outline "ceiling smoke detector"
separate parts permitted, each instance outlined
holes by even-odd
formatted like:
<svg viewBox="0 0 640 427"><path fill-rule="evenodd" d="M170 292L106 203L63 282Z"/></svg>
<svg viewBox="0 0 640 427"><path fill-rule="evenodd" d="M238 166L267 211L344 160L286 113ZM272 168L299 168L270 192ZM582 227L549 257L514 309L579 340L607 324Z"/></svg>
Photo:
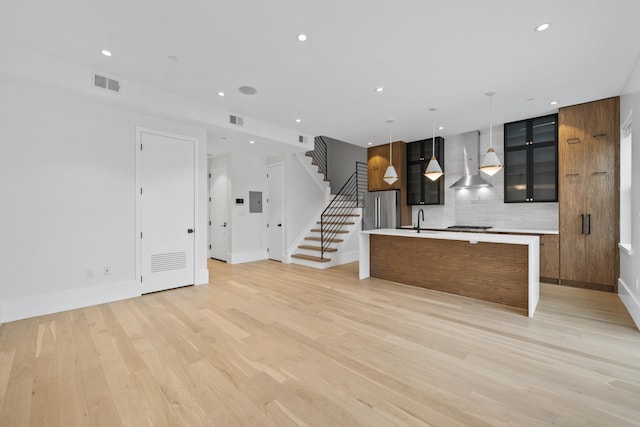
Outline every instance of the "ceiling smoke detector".
<svg viewBox="0 0 640 427"><path fill-rule="evenodd" d="M239 92L246 95L253 95L257 93L257 89L253 87L249 86L242 86L238 88Z"/></svg>

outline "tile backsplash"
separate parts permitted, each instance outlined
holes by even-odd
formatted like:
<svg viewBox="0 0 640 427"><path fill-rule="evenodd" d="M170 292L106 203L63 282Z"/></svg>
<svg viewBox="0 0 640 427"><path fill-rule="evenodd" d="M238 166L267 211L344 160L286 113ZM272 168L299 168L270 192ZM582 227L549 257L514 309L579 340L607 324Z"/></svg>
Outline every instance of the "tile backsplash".
<svg viewBox="0 0 640 427"><path fill-rule="evenodd" d="M413 206L412 222L416 224L418 211L421 207L425 213L425 219L423 223L427 226L442 227L456 224L467 225L491 226L499 228L520 228L558 230L558 203L503 203L504 183L504 172L502 171L491 177L482 174L484 179L494 186L490 188L464 189L453 189L449 187L459 179L464 173L463 143L462 134L451 137L445 138L445 173L444 177L445 181L445 205L433 206ZM504 162L503 143L503 126L493 128L494 140L493 146L500 159ZM480 142L480 161L489 147L488 134L488 129L481 131Z"/></svg>

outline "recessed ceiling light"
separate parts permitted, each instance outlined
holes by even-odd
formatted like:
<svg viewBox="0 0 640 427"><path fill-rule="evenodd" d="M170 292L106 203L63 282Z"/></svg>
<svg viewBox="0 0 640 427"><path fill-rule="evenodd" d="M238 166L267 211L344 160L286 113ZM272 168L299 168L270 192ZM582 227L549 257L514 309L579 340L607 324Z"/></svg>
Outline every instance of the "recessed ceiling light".
<svg viewBox="0 0 640 427"><path fill-rule="evenodd" d="M558 101L552 101L548 104L553 105L557 105L558 103Z"/></svg>
<svg viewBox="0 0 640 427"><path fill-rule="evenodd" d="M257 89L253 87L249 86L240 86L238 90L242 93L246 95L253 95L257 93Z"/></svg>
<svg viewBox="0 0 640 427"><path fill-rule="evenodd" d="M217 93L218 96L223 97L225 96L225 93L221 91Z"/></svg>
<svg viewBox="0 0 640 427"><path fill-rule="evenodd" d="M371 146L372 144L372 142L368 142L367 146L368 145Z"/></svg>
<svg viewBox="0 0 640 427"><path fill-rule="evenodd" d="M179 58L177 56L173 55L169 55L168 58L170 61L174 61L174 62L178 61Z"/></svg>
<svg viewBox="0 0 640 427"><path fill-rule="evenodd" d="M109 57L113 56L112 55L112 52L108 50L104 49L99 52L104 56Z"/></svg>
<svg viewBox="0 0 640 427"><path fill-rule="evenodd" d="M307 41L308 38L306 34L302 34L302 33L297 35L297 40L301 42L303 42Z"/></svg>
<svg viewBox="0 0 640 427"><path fill-rule="evenodd" d="M445 127L441 126L437 129L442 130L444 130L444 128Z"/></svg>
<svg viewBox="0 0 640 427"><path fill-rule="evenodd" d="M382 87L378 87L374 90L379 93L379 92L383 92L384 90L384 88Z"/></svg>
<svg viewBox="0 0 640 427"><path fill-rule="evenodd" d="M543 23L535 27L535 30L538 32L542 32L550 28L551 24L549 23Z"/></svg>
<svg viewBox="0 0 640 427"><path fill-rule="evenodd" d="M302 122L301 121L301 120L302 119L298 118L294 120L298 123Z"/></svg>
<svg viewBox="0 0 640 427"><path fill-rule="evenodd" d="M254 144L256 142L254 140L250 140L249 142L250 144Z"/></svg>

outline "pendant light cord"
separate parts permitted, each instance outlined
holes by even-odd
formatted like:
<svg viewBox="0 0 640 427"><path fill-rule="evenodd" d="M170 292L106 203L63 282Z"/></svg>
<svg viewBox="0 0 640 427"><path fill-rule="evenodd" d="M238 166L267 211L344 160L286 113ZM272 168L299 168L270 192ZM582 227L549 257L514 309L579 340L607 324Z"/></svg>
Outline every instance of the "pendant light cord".
<svg viewBox="0 0 640 427"><path fill-rule="evenodd" d="M437 110L433 109L431 110L433 111L432 118L432 158L435 158L435 111Z"/></svg>
<svg viewBox="0 0 640 427"><path fill-rule="evenodd" d="M392 126L390 123L389 132L389 141L390 149L389 147L390 153L390 164L392 167Z"/></svg>
<svg viewBox="0 0 640 427"><path fill-rule="evenodd" d="M489 131L490 143L490 148L492 148L492 132L493 124L492 126L493 120L492 122L493 117L492 110L492 102L493 94L491 94L489 95L490 101L490 127Z"/></svg>

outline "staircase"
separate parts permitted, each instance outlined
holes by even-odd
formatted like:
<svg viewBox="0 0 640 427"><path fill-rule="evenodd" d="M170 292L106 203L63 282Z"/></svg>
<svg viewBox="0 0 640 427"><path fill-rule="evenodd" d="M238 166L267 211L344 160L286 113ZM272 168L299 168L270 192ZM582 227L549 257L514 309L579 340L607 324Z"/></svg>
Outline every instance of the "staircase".
<svg viewBox="0 0 640 427"><path fill-rule="evenodd" d="M325 182L329 182L327 175L328 165L328 157L327 146L322 136L319 136L314 139L314 150L308 151L304 155L311 158L312 162L310 163L318 168L318 173L323 174L324 180Z"/></svg>
<svg viewBox="0 0 640 427"><path fill-rule="evenodd" d="M361 229L362 211L365 193L367 189L367 173L366 164L357 162L355 171L337 194L333 195L330 202L317 219L315 227L311 228L298 245L295 253L291 255L292 262L318 268L326 268L332 266L354 261L353 252L345 253L345 249L349 246L350 240L358 237L358 233ZM356 240L355 249L358 250ZM350 246L354 247L353 240Z"/></svg>

